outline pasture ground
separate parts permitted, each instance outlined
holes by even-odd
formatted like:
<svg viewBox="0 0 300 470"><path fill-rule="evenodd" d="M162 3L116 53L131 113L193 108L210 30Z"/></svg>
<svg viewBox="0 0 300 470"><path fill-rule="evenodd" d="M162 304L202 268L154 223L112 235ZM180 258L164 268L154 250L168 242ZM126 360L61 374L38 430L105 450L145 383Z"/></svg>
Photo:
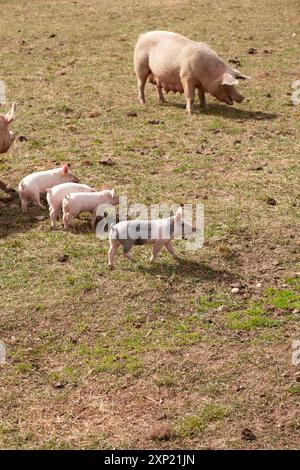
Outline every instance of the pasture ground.
<svg viewBox="0 0 300 470"><path fill-rule="evenodd" d="M61 161L70 162L83 181L99 188L105 180L132 203L205 203L205 245L199 252L186 251L183 240L174 244L182 259L177 263L164 251L154 266L149 265L150 248L135 248L136 264L130 264L120 256L112 273L107 269L107 241L97 241L86 216L77 221L73 232L51 231L47 212L31 208L28 215L22 215L18 201L1 193L0 236L0 339L7 345L7 363L0 367L0 447L29 449L202 448L256 449L299 448L299 418L300 370L292 362L292 341L300 340L299 133L300 106L291 105L291 83L300 77L300 28L299 1L267 0L257 6L251 1L209 0L152 0L0 1L0 79L6 82L8 103L17 100L16 141L9 153L0 157L0 178L16 187L20 179L30 172L59 165ZM210 44L224 59L240 61L239 69L253 78L238 87L248 99L232 109L208 97L208 111L186 116L183 96L169 94L167 105L159 105L151 84L146 87L147 104L142 108L137 102L136 82L132 65L132 52L138 34L151 29L173 30ZM65 263L57 261L61 255L69 255ZM238 294L230 292L237 284Z"/></svg>

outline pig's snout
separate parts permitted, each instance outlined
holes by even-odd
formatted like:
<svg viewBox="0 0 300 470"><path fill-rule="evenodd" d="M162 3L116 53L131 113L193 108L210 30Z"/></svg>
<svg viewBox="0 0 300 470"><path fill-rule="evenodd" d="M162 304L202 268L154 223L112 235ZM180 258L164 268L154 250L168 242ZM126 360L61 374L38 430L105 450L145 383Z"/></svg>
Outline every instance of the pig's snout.
<svg viewBox="0 0 300 470"><path fill-rule="evenodd" d="M241 95L238 93L237 92L236 96L233 97L234 101L238 103L241 103L245 98L245 97Z"/></svg>
<svg viewBox="0 0 300 470"><path fill-rule="evenodd" d="M224 102L229 105L233 105L234 103L234 102L231 96L227 96L224 98Z"/></svg>
<svg viewBox="0 0 300 470"><path fill-rule="evenodd" d="M239 103L240 103L246 98L240 94L234 87L232 91L230 94L231 99L236 102Z"/></svg>
<svg viewBox="0 0 300 470"><path fill-rule="evenodd" d="M74 175L72 175L72 182L75 183L79 183L80 182L79 178Z"/></svg>

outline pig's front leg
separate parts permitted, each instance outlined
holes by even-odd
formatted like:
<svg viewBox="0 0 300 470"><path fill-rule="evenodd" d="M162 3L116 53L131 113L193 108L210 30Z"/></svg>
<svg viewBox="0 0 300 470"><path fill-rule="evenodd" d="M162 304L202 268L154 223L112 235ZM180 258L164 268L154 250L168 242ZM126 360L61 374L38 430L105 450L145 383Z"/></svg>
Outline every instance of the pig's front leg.
<svg viewBox="0 0 300 470"><path fill-rule="evenodd" d="M165 246L167 250L172 256L174 259L178 259L178 257L171 242L172 241L170 241L166 243Z"/></svg>
<svg viewBox="0 0 300 470"><path fill-rule="evenodd" d="M183 77L181 79L182 82L185 95L187 104L186 105L186 111L189 113L187 114L192 114L192 109L194 101L195 95L195 88L193 84L187 79Z"/></svg>
<svg viewBox="0 0 300 470"><path fill-rule="evenodd" d="M152 254L150 258L150 263L156 262L155 261L161 249L164 244L164 242L159 241L155 241L153 245Z"/></svg>
<svg viewBox="0 0 300 470"><path fill-rule="evenodd" d="M97 216L97 209L98 208L94 209L92 213L91 224L92 229L95 229L95 225Z"/></svg>
<svg viewBox="0 0 300 470"><path fill-rule="evenodd" d="M198 89L199 100L200 102L200 107L201 109L205 109L206 111L207 107L205 96L205 92L201 89Z"/></svg>

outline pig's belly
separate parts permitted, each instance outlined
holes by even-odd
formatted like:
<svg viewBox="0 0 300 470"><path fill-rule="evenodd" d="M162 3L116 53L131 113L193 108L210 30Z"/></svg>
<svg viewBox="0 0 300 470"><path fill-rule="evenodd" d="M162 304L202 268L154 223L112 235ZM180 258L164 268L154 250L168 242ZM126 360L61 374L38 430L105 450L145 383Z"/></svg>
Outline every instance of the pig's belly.
<svg viewBox="0 0 300 470"><path fill-rule="evenodd" d="M149 82L157 86L158 88L162 88L167 93L171 91L175 92L184 93L183 86L180 79L176 80L172 80L168 77L163 76L159 75L153 75L153 72L149 77Z"/></svg>
<svg viewBox="0 0 300 470"><path fill-rule="evenodd" d="M151 74L149 78L149 81L158 87L163 88L166 93L170 91L183 93L184 92L182 83L180 77L180 68L178 64L174 63L169 63L167 59L164 60L164 54L159 54L157 50L151 54L149 59L149 67L151 71Z"/></svg>

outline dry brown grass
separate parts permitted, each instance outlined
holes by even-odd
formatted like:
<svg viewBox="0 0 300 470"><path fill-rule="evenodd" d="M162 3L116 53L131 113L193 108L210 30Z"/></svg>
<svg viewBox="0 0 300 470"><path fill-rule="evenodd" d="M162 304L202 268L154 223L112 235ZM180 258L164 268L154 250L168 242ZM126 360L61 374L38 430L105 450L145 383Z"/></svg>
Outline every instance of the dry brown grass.
<svg viewBox="0 0 300 470"><path fill-rule="evenodd" d="M147 248L136 249L137 265L130 265L119 257L114 273L106 268L107 243L98 241L82 219L72 233L51 232L47 214L32 208L28 216L21 215L19 203L1 194L5 206L0 213L0 313L0 339L7 344L7 363L0 367L0 447L5 448L280 448L299 448L299 369L291 363L292 341L300 338L299 327L299 128L300 106L290 105L291 82L299 78L299 49L300 25L297 1L263 1L258 9L251 1L163 1L96 0L15 2L0 1L1 14L0 47L2 68L0 78L6 82L8 101L18 101L18 115L14 127L18 135L26 135L27 142L17 140L10 153L0 158L0 178L16 186L21 177L35 170L51 167L63 160L71 162L83 181L99 187L106 180L133 202L149 203L168 202L205 203L206 243L199 252L185 252L182 241L175 245L185 260L177 264L163 253L156 266L149 266ZM174 30L212 45L227 60L239 57L242 71L252 76L250 83L240 85L247 98L240 107L230 108L209 99L209 112L185 116L183 97L169 95L167 106L159 106L150 85L146 91L147 105L141 109L136 101L136 85L132 67L132 52L138 33L155 28ZM172 429L167 439L157 439L152 429ZM244 285L237 296L230 293L233 283ZM257 437L253 442L244 439L246 427ZM69 261L61 264L56 257L68 253ZM275 207L266 203L268 196L279 202ZM257 54L248 54L249 47L257 48ZM114 165L103 165L101 161L110 159ZM137 117L127 117L129 111L137 112ZM148 123L155 119L162 122L156 126Z"/></svg>

